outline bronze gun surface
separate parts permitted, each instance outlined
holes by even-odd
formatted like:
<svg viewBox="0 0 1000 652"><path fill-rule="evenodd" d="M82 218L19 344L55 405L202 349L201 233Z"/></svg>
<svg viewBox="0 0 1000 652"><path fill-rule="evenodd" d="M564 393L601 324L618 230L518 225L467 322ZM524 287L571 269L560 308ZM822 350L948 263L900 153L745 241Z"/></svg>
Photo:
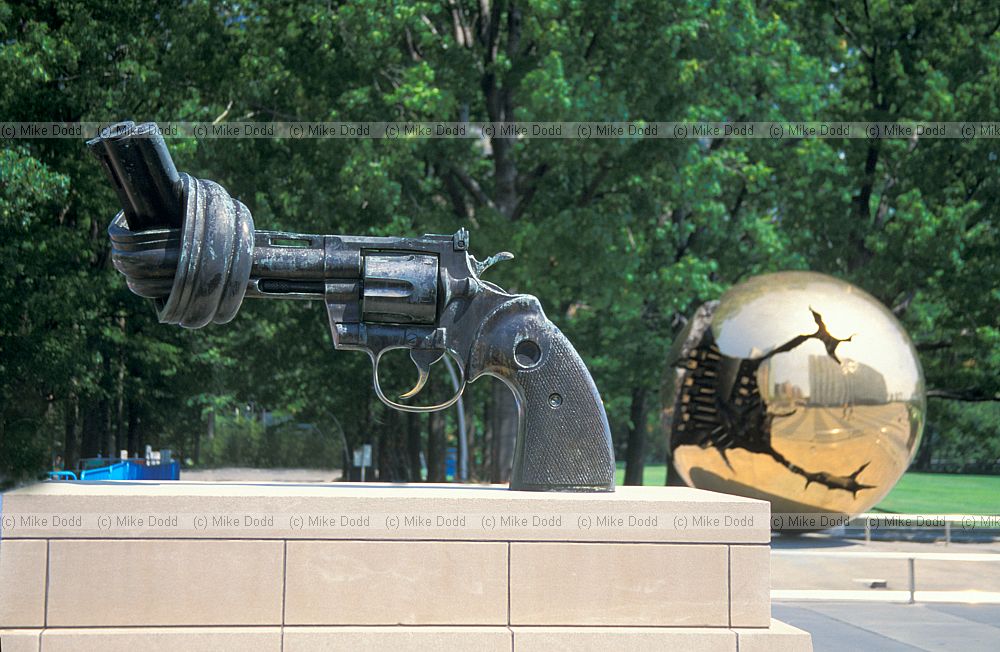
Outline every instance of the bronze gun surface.
<svg viewBox="0 0 1000 652"><path fill-rule="evenodd" d="M346 235L319 235L255 230L249 209L217 183L178 173L155 123L120 122L87 143L101 161L123 205L109 226L113 262L134 293L153 300L160 321L194 329L233 320L245 297L273 299L310 299L324 302L335 348L367 352L373 363L373 389L385 404L400 411L421 412L445 409L456 402L467 384L487 374L499 378L514 392L520 413L510 488L541 491L614 491L614 464L609 427L602 401L586 366L570 342L546 316L535 296L509 294L480 277L489 265L513 257L505 251L480 262L469 253L469 232L415 237L370 237ZM419 373L416 386L397 400L385 395L377 372L385 352L406 348ZM450 355L460 371L460 388L449 401L424 407L403 402L421 392L433 364Z"/></svg>

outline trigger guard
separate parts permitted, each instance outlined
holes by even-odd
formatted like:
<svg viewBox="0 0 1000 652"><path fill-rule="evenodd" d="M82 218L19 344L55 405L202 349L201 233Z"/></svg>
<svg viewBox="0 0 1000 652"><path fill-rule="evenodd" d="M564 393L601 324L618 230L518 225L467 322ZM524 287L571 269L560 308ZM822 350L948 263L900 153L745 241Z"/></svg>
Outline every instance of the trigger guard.
<svg viewBox="0 0 1000 652"><path fill-rule="evenodd" d="M461 378L459 389L452 398L442 404L427 406L416 406L399 403L388 398L384 393L380 385L378 374L378 369L382 356L388 351L403 347L391 347L380 350L377 354L372 355L373 365L373 384L376 395L387 406L400 411L415 413L428 413L443 410L457 403L463 394L466 383L465 373L462 365L458 365Z"/></svg>

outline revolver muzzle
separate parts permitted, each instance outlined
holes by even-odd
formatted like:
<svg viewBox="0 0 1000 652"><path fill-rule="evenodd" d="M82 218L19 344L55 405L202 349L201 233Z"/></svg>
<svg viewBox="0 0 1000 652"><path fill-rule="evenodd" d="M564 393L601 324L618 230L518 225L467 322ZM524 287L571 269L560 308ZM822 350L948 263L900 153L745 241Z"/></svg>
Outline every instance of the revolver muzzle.
<svg viewBox="0 0 1000 652"><path fill-rule="evenodd" d="M96 138L87 141L88 148L102 163L119 197L127 223L132 230L141 231L158 228L177 228L181 226L181 215L179 195L179 176L162 136L153 122L137 125L130 120L106 127Z"/></svg>
<svg viewBox="0 0 1000 652"><path fill-rule="evenodd" d="M253 261L254 228L250 211L218 184L177 172L164 142L152 122L137 126L124 121L106 129L87 144L101 160L118 193L123 209L109 225L113 265L124 275L131 290L138 295L153 299L161 322L177 324L189 328L199 328L211 323L225 323L234 318L243 300Z"/></svg>

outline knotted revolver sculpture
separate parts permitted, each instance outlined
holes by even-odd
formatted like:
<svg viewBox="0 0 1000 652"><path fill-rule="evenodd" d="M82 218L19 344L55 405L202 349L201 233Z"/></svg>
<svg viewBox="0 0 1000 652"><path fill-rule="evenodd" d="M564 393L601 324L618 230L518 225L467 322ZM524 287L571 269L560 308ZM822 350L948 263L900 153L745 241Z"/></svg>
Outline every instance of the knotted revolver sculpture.
<svg viewBox="0 0 1000 652"><path fill-rule="evenodd" d="M510 488L517 490L550 491L614 491L614 460L607 416L592 378L573 345L545 315L535 296L509 294L480 276L492 263L513 257L504 251L481 262L468 253L469 237L465 228L453 235L426 235L414 238L319 235L255 230L250 210L217 183L178 173L155 123L122 122L107 128L86 144L101 161L123 206L109 226L113 263L135 294L153 300L160 322L195 328L232 321L245 298L322 300L328 315L335 349L365 351L372 360L374 392L388 406L405 412L425 412L446 409L457 401L467 383L489 374L502 380L515 394L519 419ZM404 403L423 389L433 364L449 354L459 369L459 388L450 400L430 407ZM415 387L395 400L386 395L379 381L379 366L385 353L406 348L419 374Z"/></svg>

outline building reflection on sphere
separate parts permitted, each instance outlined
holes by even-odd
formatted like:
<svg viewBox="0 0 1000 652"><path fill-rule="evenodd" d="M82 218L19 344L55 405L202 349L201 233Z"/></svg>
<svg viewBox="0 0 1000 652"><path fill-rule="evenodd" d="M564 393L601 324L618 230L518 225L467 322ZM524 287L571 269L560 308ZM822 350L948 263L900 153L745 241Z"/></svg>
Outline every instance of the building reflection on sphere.
<svg viewBox="0 0 1000 652"><path fill-rule="evenodd" d="M879 301L853 285L825 275L808 272L785 272L758 276L728 290L718 301L702 305L674 344L670 357L678 371L667 381L664 417L675 467L689 486L771 501L772 512L821 512L857 514L877 504L901 477L918 448L924 420L925 396L922 370L910 339L895 317Z"/></svg>

